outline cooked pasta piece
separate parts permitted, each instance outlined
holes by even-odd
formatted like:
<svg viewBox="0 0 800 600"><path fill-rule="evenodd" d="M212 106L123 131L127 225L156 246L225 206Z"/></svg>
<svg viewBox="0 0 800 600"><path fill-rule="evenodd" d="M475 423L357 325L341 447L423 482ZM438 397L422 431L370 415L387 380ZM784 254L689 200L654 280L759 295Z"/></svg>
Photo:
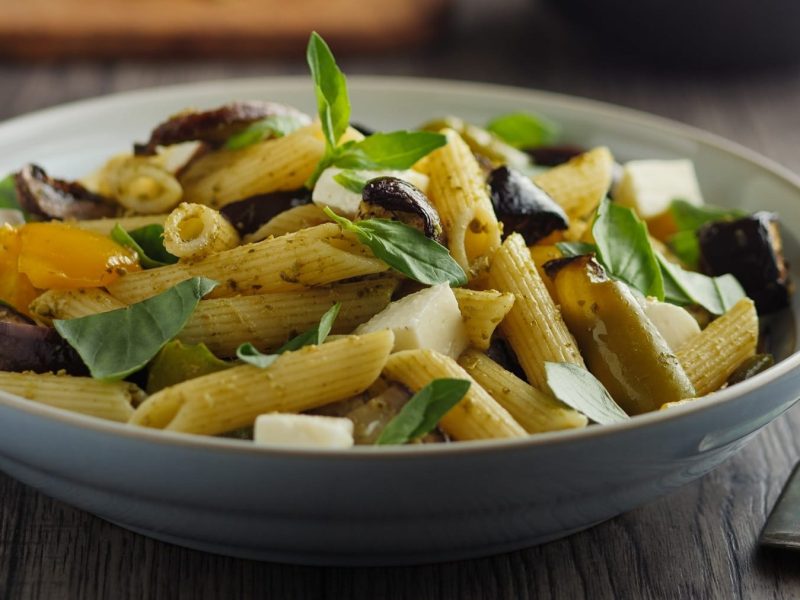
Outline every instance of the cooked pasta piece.
<svg viewBox="0 0 800 600"><path fill-rule="evenodd" d="M183 196L183 189L177 179L165 167L146 157L131 156L119 162L115 167L106 174L111 190L111 195L123 206L134 213L149 214L157 214L167 212L176 206L181 200Z"/></svg>
<svg viewBox="0 0 800 600"><path fill-rule="evenodd" d="M442 378L452 378L468 380L472 385L462 400L440 419L439 426L455 440L468 440L519 437L526 435L525 431L504 408L489 395L455 360L432 350L408 350L392 354L386 362L384 369L384 375L391 380L401 383L413 391L418 391L435 379Z"/></svg>
<svg viewBox="0 0 800 600"><path fill-rule="evenodd" d="M281 190L290 190L300 188L311 175L316 165L322 157L325 149L319 124L312 124L283 137L260 142L237 150L218 150L207 154L192 162L180 176L187 201L203 204L218 208L231 202L255 195Z"/></svg>
<svg viewBox="0 0 800 600"><path fill-rule="evenodd" d="M508 236L494 256L489 273L489 287L515 295L514 304L500 326L513 349L530 383L540 389L546 389L545 361L568 362L585 366L574 339L567 328L559 311L541 278L521 235L515 233Z"/></svg>
<svg viewBox="0 0 800 600"><path fill-rule="evenodd" d="M724 314L712 322L702 331L679 348L676 354L679 360L695 389L697 396L702 396L719 389L742 362L755 354L759 334L758 319L754 304L749 298L742 298Z"/></svg>
<svg viewBox="0 0 800 600"><path fill-rule="evenodd" d="M494 212L487 186L479 165L468 146L455 131L446 129L447 144L429 155L427 166L430 174L429 195L440 216L452 256L471 277L479 277L488 265L489 258L500 245L501 229Z"/></svg>
<svg viewBox="0 0 800 600"><path fill-rule="evenodd" d="M272 236L277 236L322 224L330 221L321 208L314 204L308 204L291 208L282 212L275 216L253 233L244 236L244 242L249 243L260 241Z"/></svg>
<svg viewBox="0 0 800 600"><path fill-rule="evenodd" d="M461 288L454 288L453 292L456 298L464 323L469 341L473 347L484 350L488 349L493 332L511 308L514 302L514 296L509 293L502 293L495 290L478 291Z"/></svg>
<svg viewBox="0 0 800 600"><path fill-rule="evenodd" d="M458 363L529 433L533 433L583 427L588 424L588 419L580 413L572 409L545 393L533 387L499 365L483 353L473 350L468 350L459 357Z"/></svg>
<svg viewBox="0 0 800 600"><path fill-rule="evenodd" d="M393 278L382 279L354 282L296 292L270 293L254 296L241 296L200 301L194 313L178 337L186 343L203 343L216 354L222 356L232 356L239 345L250 341L261 351L275 350L291 336L314 327L325 312L336 302L343 303L332 330L334 334L350 333L358 325L366 321L388 305L398 282Z"/></svg>
<svg viewBox="0 0 800 600"><path fill-rule="evenodd" d="M131 424L191 433L215 435L252 424L258 415L271 412L297 413L338 401L362 392L378 377L393 344L393 334L387 330L362 336L351 336L317 346L308 346L296 351L283 354L270 366L264 369L249 365L235 367L186 381L158 392L141 404L130 420Z"/></svg>
<svg viewBox="0 0 800 600"><path fill-rule="evenodd" d="M597 147L566 162L534 177L533 181L544 190L564 208L571 220L585 216L595 210L607 193L612 181L614 165L614 159L607 147Z"/></svg>
<svg viewBox="0 0 800 600"><path fill-rule="evenodd" d="M119 422L126 422L134 412L133 405L139 403L144 397L144 392L134 384L126 382L107 382L85 377L78 377L66 375L6 372L0 371L0 390L40 403L71 411Z"/></svg>
<svg viewBox="0 0 800 600"><path fill-rule="evenodd" d="M236 247L240 241L238 232L228 220L218 211L207 206L183 202L174 209L166 219L164 227L164 246L166 250L175 256L185 259L198 259L220 251Z"/></svg>
<svg viewBox="0 0 800 600"><path fill-rule="evenodd" d="M341 232L338 225L329 223L301 231L216 253L194 263L183 263L126 274L108 288L112 295L126 303L133 303L154 295L188 278L201 275L218 281L219 285L209 296L224 297L236 295L253 295L261 293L298 290L388 270L387 264L376 258L361 244Z"/></svg>
<svg viewBox="0 0 800 600"><path fill-rule="evenodd" d="M118 224L127 231L129 231L150 225L163 225L168 215L166 214L155 214L153 215L131 216L112 218L107 218L91 220L67 221L67 223L75 227L86 230L105 235L109 235L114 227Z"/></svg>
<svg viewBox="0 0 800 600"><path fill-rule="evenodd" d="M126 305L103 290L98 288L82 288L80 289L54 289L44 292L31 303L29 309L36 319L49 325L54 319L72 319L122 308Z"/></svg>

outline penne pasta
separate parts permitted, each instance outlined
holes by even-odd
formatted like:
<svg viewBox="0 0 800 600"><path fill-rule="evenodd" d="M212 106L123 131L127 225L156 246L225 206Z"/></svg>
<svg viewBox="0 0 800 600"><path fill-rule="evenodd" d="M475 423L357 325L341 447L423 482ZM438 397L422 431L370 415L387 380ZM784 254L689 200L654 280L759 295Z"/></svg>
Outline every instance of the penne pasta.
<svg viewBox="0 0 800 600"><path fill-rule="evenodd" d="M460 136L453 130L442 130L447 138L447 144L431 153L426 166L429 171L429 196L440 216L447 239L447 244L453 257L472 278L477 278L484 272L493 253L500 245L501 229L494 212L482 172L470 149Z"/></svg>
<svg viewBox="0 0 800 600"><path fill-rule="evenodd" d="M170 210L180 202L183 196L183 189L177 179L162 165L148 157L131 156L116 162L105 175L109 183L111 196L127 209L140 214L159 214Z"/></svg>
<svg viewBox="0 0 800 600"><path fill-rule="evenodd" d="M105 291L99 288L88 288L84 289L53 289L45 292L32 301L29 308L37 320L47 324L51 323L53 319L72 319L123 308L125 304L116 299Z"/></svg>
<svg viewBox="0 0 800 600"><path fill-rule="evenodd" d="M484 354L474 350L468 350L459 357L458 363L529 433L534 433L584 427L588 425L588 419L580 413L570 408L549 395L533 387L502 367Z"/></svg>
<svg viewBox="0 0 800 600"><path fill-rule="evenodd" d="M338 225L330 223L216 253L193 263L180 263L164 267L125 274L107 288L113 296L126 303L134 303L154 295L185 279L200 275L216 280L219 284L209 297L225 297L237 295L252 295L270 292L295 291L356 277L384 272L389 268L384 262L376 258L362 245L350 237L342 233Z"/></svg>
<svg viewBox="0 0 800 600"><path fill-rule="evenodd" d="M175 256L184 259L199 259L211 254L239 246L239 234L233 226L221 213L207 206L183 202L172 211L165 221L164 230L164 246L166 250Z"/></svg>
<svg viewBox="0 0 800 600"><path fill-rule="evenodd" d="M574 339L567 328L559 311L540 276L522 237L516 233L509 236L495 255L489 273L488 283L491 288L515 295L515 303L500 325L501 329L511 345L530 383L540 389L546 389L545 361L568 362L585 366Z"/></svg>
<svg viewBox="0 0 800 600"><path fill-rule="evenodd" d="M294 413L306 411L362 393L377 379L393 345L393 334L388 330L362 336L351 336L317 346L308 346L296 351L283 354L267 369L244 365L196 378L165 389L151 396L140 405L130 420L130 424L191 433L215 435L253 424L257 415L273 412Z"/></svg>
<svg viewBox="0 0 800 600"><path fill-rule="evenodd" d="M478 291L461 288L454 288L453 292L456 298L462 316L469 341L473 347L483 350L488 349L493 332L513 306L514 300L513 294L499 292L495 290Z"/></svg>
<svg viewBox="0 0 800 600"><path fill-rule="evenodd" d="M4 372L0 370L0 390L40 403L67 410L118 422L126 422L134 412L133 405L138 404L144 397L144 392L132 383L117 381L109 382L97 380L87 377L78 377L66 375Z"/></svg>
<svg viewBox="0 0 800 600"><path fill-rule="evenodd" d="M275 350L290 337L315 326L323 314L336 302L343 303L332 331L335 335L349 333L388 305L398 282L394 277L340 284L325 288L315 288L298 293L288 292L205 300L201 301L194 313L178 337L186 343L204 343L211 351L220 356L233 356L238 346L246 342L251 342L261 351Z"/></svg>
<svg viewBox="0 0 800 600"><path fill-rule="evenodd" d="M271 236L278 236L326 223L330 221L321 208L313 203L294 207L280 213L271 219L254 232L244 237L244 242L251 243L263 240Z"/></svg>
<svg viewBox="0 0 800 600"><path fill-rule="evenodd" d="M392 354L386 362L383 374L389 379L401 383L413 391L418 391L435 379L442 378L466 379L472 383L469 390L462 400L440 419L439 427L455 440L469 440L518 437L526 435L525 431L503 407L499 404L453 359L432 350L408 350Z"/></svg>
<svg viewBox="0 0 800 600"><path fill-rule="evenodd" d="M730 310L712 322L702 331L679 348L676 354L687 375L694 386L697 396L702 396L717 390L722 387L733 372L743 361L755 354L759 335L758 320L754 303L748 298L742 298Z"/></svg>

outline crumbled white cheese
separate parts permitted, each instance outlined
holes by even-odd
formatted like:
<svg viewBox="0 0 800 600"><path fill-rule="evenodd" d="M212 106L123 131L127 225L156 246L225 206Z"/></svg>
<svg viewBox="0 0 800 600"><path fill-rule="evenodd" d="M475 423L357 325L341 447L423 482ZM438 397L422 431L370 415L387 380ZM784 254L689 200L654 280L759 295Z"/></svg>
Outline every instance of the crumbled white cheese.
<svg viewBox="0 0 800 600"><path fill-rule="evenodd" d="M643 304L644 312L662 336L673 351L677 351L681 346L701 331L697 322L691 314L682 307L648 298Z"/></svg>
<svg viewBox="0 0 800 600"><path fill-rule="evenodd" d="M641 218L646 219L657 216L667 210L674 199L681 199L698 206L703 204L703 199L700 191L692 161L685 159L678 160L637 160L626 163L624 167L622 177L614 192L614 198L616 202L634 209Z"/></svg>
<svg viewBox="0 0 800 600"><path fill-rule="evenodd" d="M269 413L257 416L254 427L254 443L300 447L345 448L353 446L353 423L349 419L343 418L313 415Z"/></svg>

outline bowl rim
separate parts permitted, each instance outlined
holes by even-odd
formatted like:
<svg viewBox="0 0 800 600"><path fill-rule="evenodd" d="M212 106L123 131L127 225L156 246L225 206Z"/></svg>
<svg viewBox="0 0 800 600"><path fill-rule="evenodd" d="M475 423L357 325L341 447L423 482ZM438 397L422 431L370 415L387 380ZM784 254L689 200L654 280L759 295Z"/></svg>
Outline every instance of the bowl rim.
<svg viewBox="0 0 800 600"><path fill-rule="evenodd" d="M765 371L732 387L708 395L702 400L639 415L618 423L534 434L523 438L467 441L444 445L360 446L344 449L299 448L255 443L248 441L130 426L28 400L0 390L0 405L61 424L139 441L230 453L321 459L381 460L402 458L411 459L468 454L517 451L531 447L550 446L608 436L684 419L742 397L788 376L800 366L800 348ZM347 77L350 91L392 90L402 93L434 94L444 92L516 101L540 100L545 103L556 104L597 119L606 118L669 133L749 162L800 190L800 177L779 163L726 138L677 121L631 108L582 97L540 90L472 81L437 78L356 75ZM52 120L60 121L76 111L84 111L94 106L105 107L167 96L188 97L190 93L215 93L225 87L264 87L285 90L311 87L307 76L294 75L222 79L145 88L108 94L59 104L21 115L0 122L0 130L29 126L31 121Z"/></svg>

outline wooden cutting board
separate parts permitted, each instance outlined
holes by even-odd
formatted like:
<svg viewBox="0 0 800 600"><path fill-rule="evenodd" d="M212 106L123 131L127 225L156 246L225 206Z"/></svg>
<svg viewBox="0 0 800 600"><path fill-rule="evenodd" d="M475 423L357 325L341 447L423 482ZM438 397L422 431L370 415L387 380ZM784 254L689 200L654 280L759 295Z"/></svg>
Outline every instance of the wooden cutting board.
<svg viewBox="0 0 800 600"><path fill-rule="evenodd" d="M439 32L449 0L0 0L0 57L32 59L195 56L202 57L248 57L296 55L304 48L310 31L316 30L341 53L352 51L403 49L431 40Z"/></svg>

